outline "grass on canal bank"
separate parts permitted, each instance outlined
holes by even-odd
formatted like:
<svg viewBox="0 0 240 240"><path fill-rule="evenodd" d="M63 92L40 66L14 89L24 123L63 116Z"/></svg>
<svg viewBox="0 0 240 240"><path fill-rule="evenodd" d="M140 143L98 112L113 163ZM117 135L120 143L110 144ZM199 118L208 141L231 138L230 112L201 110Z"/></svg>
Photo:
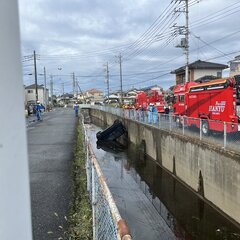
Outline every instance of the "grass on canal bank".
<svg viewBox="0 0 240 240"><path fill-rule="evenodd" d="M67 240L88 240L92 239L92 214L90 201L89 196L87 190L87 179L85 165L85 155L84 151L83 142L82 128L81 124L78 124L77 129L77 139L75 149L74 159L72 171L73 182L72 193L72 199L70 208L69 221L69 228L67 234Z"/></svg>

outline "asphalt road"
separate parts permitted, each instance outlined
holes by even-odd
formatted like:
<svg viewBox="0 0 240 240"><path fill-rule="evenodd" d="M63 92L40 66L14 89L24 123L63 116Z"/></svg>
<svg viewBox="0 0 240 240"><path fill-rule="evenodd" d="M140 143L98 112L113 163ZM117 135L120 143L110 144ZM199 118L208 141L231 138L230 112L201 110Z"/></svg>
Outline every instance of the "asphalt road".
<svg viewBox="0 0 240 240"><path fill-rule="evenodd" d="M60 108L48 113L44 114L42 122L34 122L28 126L28 148L29 156L30 180L32 212L33 234L33 240L39 240L58 239L63 236L63 232L66 230L67 224L66 218L68 214L71 192L71 168L73 156L73 149L75 138L76 126L77 120L72 109L66 109Z"/></svg>

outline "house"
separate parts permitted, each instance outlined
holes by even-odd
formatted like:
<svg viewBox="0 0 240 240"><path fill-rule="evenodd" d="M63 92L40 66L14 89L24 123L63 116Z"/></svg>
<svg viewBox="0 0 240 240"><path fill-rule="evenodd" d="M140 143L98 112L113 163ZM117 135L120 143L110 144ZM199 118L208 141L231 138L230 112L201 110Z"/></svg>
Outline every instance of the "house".
<svg viewBox="0 0 240 240"><path fill-rule="evenodd" d="M199 60L189 64L189 81L191 82L196 80L207 75L210 76L217 76L215 77L221 78L222 76L222 70L228 68L228 65L221 64L210 62L208 62ZM176 75L176 84L184 83L185 81L185 66L183 66L171 72L171 73Z"/></svg>
<svg viewBox="0 0 240 240"><path fill-rule="evenodd" d="M96 89L89 89L91 90L87 90L85 93L85 98L88 103L93 103L93 104L97 102L103 102L104 100L104 96L103 91Z"/></svg>
<svg viewBox="0 0 240 240"><path fill-rule="evenodd" d="M26 104L32 103L36 103L36 85L34 84L30 85L25 87L25 100ZM45 89L43 85L37 85L38 97L38 99L42 104L47 105L49 104L49 91L46 87L46 101L44 97Z"/></svg>
<svg viewBox="0 0 240 240"><path fill-rule="evenodd" d="M230 77L237 75L240 75L240 55L239 55L234 58L236 59L234 59L228 63L230 63Z"/></svg>
<svg viewBox="0 0 240 240"><path fill-rule="evenodd" d="M119 96L115 94L111 94L111 95L108 96L110 97L106 96L105 95L104 103L106 104L110 104L114 103L115 104L119 104L120 98Z"/></svg>
<svg viewBox="0 0 240 240"><path fill-rule="evenodd" d="M128 104L133 105L135 102L136 96L138 92L137 89L133 89L131 90L130 90L126 92L124 97L123 98L123 102L124 104Z"/></svg>

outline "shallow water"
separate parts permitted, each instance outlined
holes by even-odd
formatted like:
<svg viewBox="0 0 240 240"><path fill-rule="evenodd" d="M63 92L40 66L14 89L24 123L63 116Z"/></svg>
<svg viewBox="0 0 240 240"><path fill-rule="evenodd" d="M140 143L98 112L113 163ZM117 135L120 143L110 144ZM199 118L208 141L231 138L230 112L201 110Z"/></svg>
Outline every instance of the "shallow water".
<svg viewBox="0 0 240 240"><path fill-rule="evenodd" d="M208 205L154 162L152 159L144 159L141 153L134 148L136 147L131 145L125 150L118 145L108 146L97 146L95 134L102 129L94 125L88 125L88 133L96 155L111 192L119 209L121 216L128 222L134 239L144 240L171 239L202 239L207 240L240 239L240 229L225 218L214 209Z"/></svg>

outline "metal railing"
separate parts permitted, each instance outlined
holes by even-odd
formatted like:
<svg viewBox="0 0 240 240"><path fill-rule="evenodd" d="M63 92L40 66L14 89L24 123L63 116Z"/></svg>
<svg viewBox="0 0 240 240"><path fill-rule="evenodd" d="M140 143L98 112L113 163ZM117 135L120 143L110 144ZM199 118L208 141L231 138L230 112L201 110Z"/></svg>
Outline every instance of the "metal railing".
<svg viewBox="0 0 240 240"><path fill-rule="evenodd" d="M111 113L120 117L134 120L160 129L164 129L184 135L196 138L202 141L222 147L222 148L237 152L240 152L239 144L240 142L240 125L237 123L214 121L214 120L184 117L182 116L177 117L172 114L148 113L148 111L141 111L133 109L126 109L116 108L109 106L83 105L85 107L92 108L101 110L107 112ZM218 131L212 131L210 128L217 127Z"/></svg>
<svg viewBox="0 0 240 240"><path fill-rule="evenodd" d="M93 240L131 240L132 238L127 224L125 220L121 218L120 214L105 180L105 179L99 165L96 157L94 153L87 134L84 124L82 119L83 132L84 140L84 147L86 158L87 185L87 190L88 190L92 206L93 218Z"/></svg>

